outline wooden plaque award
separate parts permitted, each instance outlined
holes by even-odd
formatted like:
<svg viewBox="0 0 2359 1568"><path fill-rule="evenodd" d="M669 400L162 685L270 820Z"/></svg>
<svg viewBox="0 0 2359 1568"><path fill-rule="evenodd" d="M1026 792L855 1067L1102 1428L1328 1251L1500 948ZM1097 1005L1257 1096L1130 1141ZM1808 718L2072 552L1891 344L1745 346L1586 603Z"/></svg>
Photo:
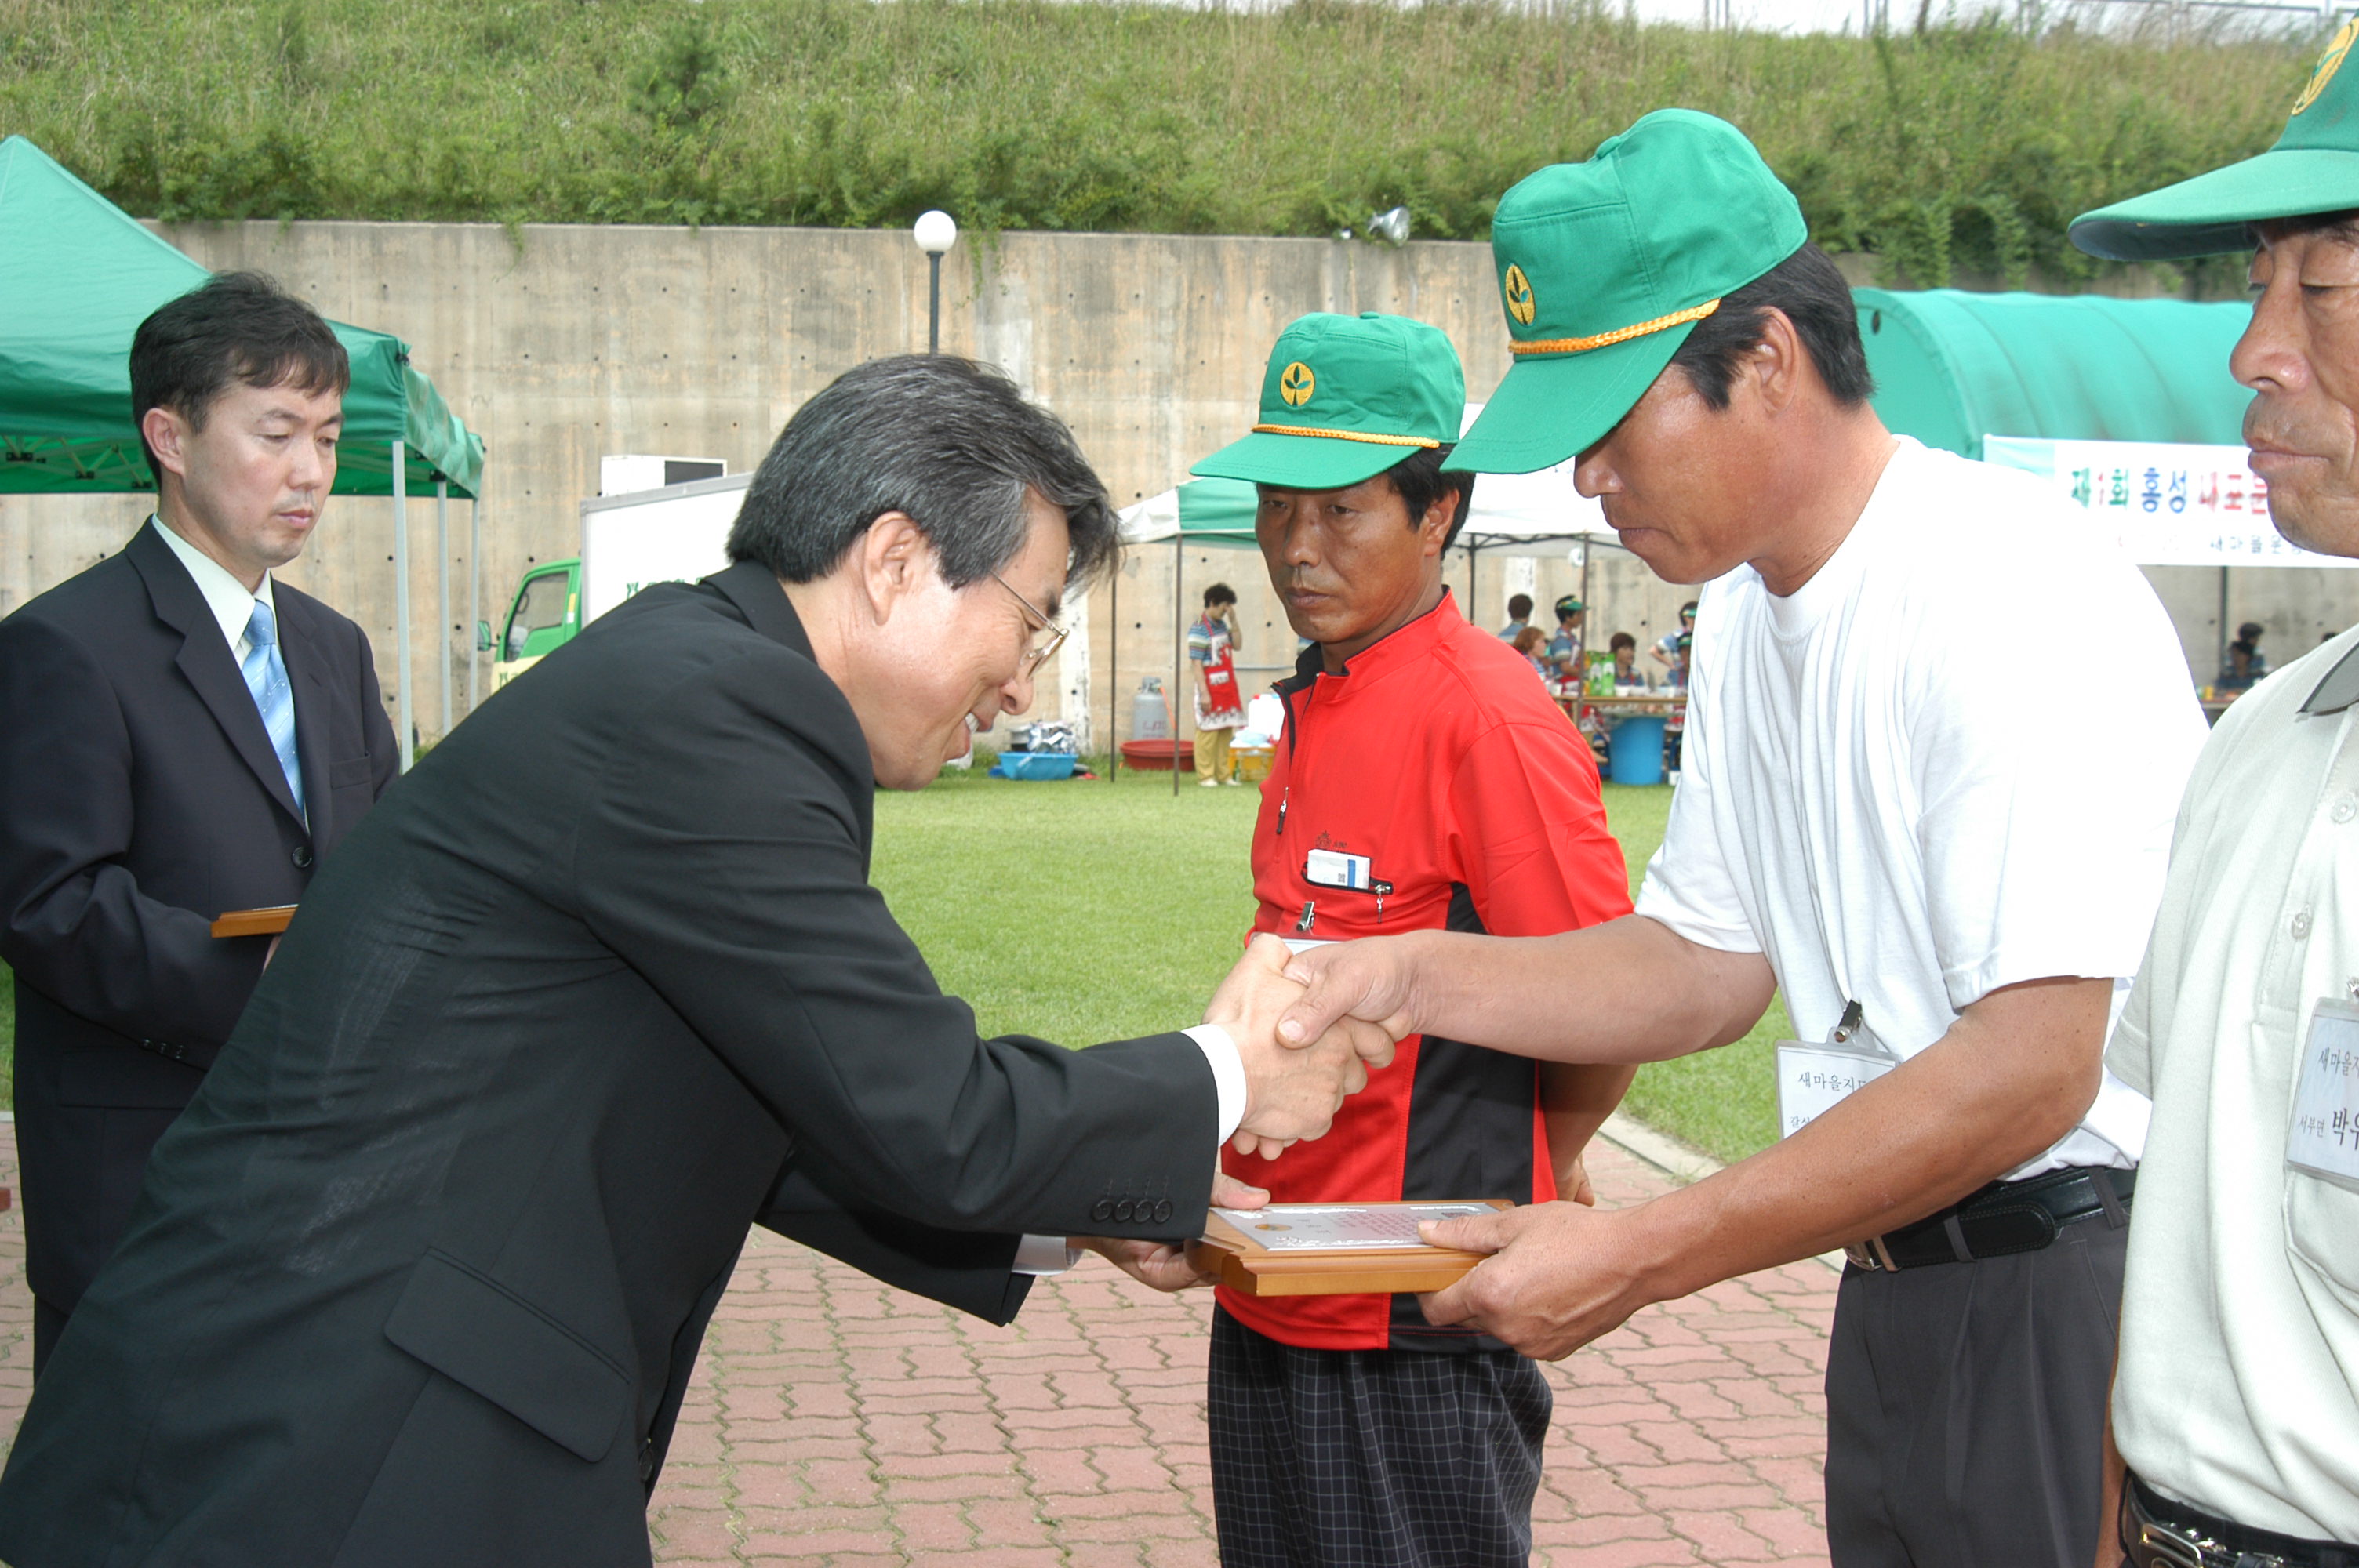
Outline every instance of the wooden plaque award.
<svg viewBox="0 0 2359 1568"><path fill-rule="evenodd" d="M1256 1296L1433 1292L1453 1283L1481 1261L1483 1255L1430 1246L1416 1239L1416 1222L1513 1207L1506 1199L1446 1202L1273 1205L1260 1211L1212 1210L1204 1233L1187 1249L1190 1262L1232 1288Z"/></svg>
<svg viewBox="0 0 2359 1568"><path fill-rule="evenodd" d="M212 923L210 929L213 938L279 935L287 929L297 906L285 905L225 912Z"/></svg>

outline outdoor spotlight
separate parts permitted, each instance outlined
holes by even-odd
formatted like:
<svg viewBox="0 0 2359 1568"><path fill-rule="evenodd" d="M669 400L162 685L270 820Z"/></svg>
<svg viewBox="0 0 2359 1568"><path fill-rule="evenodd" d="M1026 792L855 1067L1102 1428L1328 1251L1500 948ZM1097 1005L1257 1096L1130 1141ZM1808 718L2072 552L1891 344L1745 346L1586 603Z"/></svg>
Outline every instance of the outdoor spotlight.
<svg viewBox="0 0 2359 1568"><path fill-rule="evenodd" d="M948 252L954 245L958 232L958 226L951 215L939 210L929 210L919 217L914 225L914 237L920 249L929 254L938 256Z"/></svg>
<svg viewBox="0 0 2359 1568"><path fill-rule="evenodd" d="M1367 234L1397 247L1405 243L1409 237L1411 225L1409 210L1404 205L1397 205L1388 211L1373 216L1366 224Z"/></svg>

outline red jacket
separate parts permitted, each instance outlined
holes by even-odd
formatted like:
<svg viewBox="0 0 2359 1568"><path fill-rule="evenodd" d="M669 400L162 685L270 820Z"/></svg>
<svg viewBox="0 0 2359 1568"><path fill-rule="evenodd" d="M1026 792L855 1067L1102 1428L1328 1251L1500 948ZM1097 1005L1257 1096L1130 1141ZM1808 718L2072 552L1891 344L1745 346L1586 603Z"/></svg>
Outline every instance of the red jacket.
<svg viewBox="0 0 2359 1568"><path fill-rule="evenodd" d="M1254 929L1292 937L1339 939L1435 927L1525 936L1585 926L1629 913L1628 868L1606 825L1591 750L1519 654L1466 622L1446 593L1438 607L1350 660L1343 675L1324 674L1319 647L1306 649L1296 676L1277 686L1288 717L1264 793L1251 855L1258 908ZM1274 1162L1226 1154L1232 1173L1271 1190L1276 1202L1503 1197L1544 1202L1555 1196L1533 1061L1438 1038L1411 1036L1364 1091L1347 1101L1325 1138L1298 1144ZM1219 1301L1240 1322L1283 1344L1336 1349L1497 1347L1471 1331L1428 1326L1413 1296L1246 1297L1223 1287Z"/></svg>

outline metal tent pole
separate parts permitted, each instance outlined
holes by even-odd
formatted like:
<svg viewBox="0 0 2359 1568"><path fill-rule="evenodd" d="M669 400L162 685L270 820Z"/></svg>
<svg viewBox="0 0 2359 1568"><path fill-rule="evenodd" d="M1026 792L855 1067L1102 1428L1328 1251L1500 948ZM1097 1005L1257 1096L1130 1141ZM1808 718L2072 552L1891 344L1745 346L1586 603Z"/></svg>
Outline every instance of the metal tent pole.
<svg viewBox="0 0 2359 1568"><path fill-rule="evenodd" d="M1574 675L1579 684L1577 689L1583 692L1587 690L1588 637L1592 629L1588 617L1595 612L1591 607L1591 566L1593 551L1585 540L1582 546L1580 597L1583 606L1579 650Z"/></svg>
<svg viewBox="0 0 2359 1568"><path fill-rule="evenodd" d="M1120 689L1119 676L1119 600L1120 563L1118 558L1111 578L1110 599L1110 631L1109 644L1110 674L1109 722L1108 730L1110 753L1108 783L1117 782L1122 760L1118 708Z"/></svg>
<svg viewBox="0 0 2359 1568"><path fill-rule="evenodd" d="M1173 609L1174 660L1172 687L1167 704L1171 751L1172 791L1175 800L1180 791L1178 702L1184 658L1184 640L1182 625L1182 589L1184 538L1184 527L1174 535L1175 555L1174 558Z"/></svg>
<svg viewBox="0 0 2359 1568"><path fill-rule="evenodd" d="M941 256L940 252L929 252L929 353L939 353L940 295L940 281Z"/></svg>
<svg viewBox="0 0 2359 1568"><path fill-rule="evenodd" d="M408 772L414 762L410 695L412 658L406 502L406 441L397 437L390 441L394 520L394 559L396 578L397 654L396 711L401 772Z"/></svg>
<svg viewBox="0 0 2359 1568"><path fill-rule="evenodd" d="M480 500L476 498L470 501L470 563L469 611L464 643L468 655L467 712L472 715L478 703L479 650L476 645L476 628L480 623Z"/></svg>
<svg viewBox="0 0 2359 1568"><path fill-rule="evenodd" d="M2226 669L2226 654L2229 642L2230 568L2224 566L2220 568L2219 599L2217 622L2217 647L2215 654L2213 681L2198 683L2201 685L2212 685L2219 677L2219 673Z"/></svg>
<svg viewBox="0 0 2359 1568"><path fill-rule="evenodd" d="M449 657L451 629L448 559L447 479L437 477L436 487L438 607L438 643L440 650L440 735L448 735L452 724L452 682Z"/></svg>

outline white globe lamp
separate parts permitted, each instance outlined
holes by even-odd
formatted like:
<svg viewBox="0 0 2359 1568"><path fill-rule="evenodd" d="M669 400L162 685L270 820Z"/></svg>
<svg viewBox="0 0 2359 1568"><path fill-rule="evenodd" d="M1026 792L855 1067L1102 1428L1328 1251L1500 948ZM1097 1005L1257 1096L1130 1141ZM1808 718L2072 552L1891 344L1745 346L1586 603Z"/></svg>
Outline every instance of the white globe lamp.
<svg viewBox="0 0 2359 1568"><path fill-rule="evenodd" d="M958 232L957 223L946 211L930 210L919 216L913 227L913 235L919 248L928 254L929 265L929 352L940 352L940 280L941 258L955 243Z"/></svg>

